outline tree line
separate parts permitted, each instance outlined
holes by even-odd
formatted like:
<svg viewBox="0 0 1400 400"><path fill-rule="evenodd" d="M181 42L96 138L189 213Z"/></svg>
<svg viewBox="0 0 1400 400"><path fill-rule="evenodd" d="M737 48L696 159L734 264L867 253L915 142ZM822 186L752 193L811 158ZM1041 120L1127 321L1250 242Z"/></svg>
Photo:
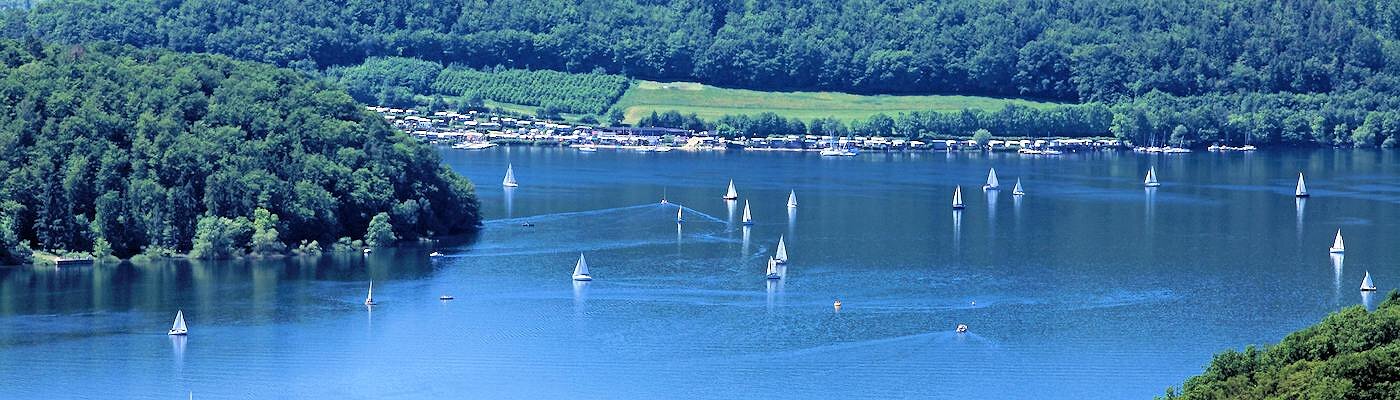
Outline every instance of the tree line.
<svg viewBox="0 0 1400 400"><path fill-rule="evenodd" d="M638 125L712 131L728 137L800 134L897 136L915 139L965 138L980 130L1002 137L1112 137L1137 145L1165 145L1197 147L1211 144L1372 147L1395 147L1400 144L1400 98L1390 95L1388 86L1325 94L1251 93L1193 96L1176 96L1159 92L1116 103L1090 103L1037 108L1011 104L997 110L966 109L958 112L931 111L876 115L851 121L823 118L806 121L773 113L750 115L726 115L711 121L673 111L652 114L642 118Z"/></svg>
<svg viewBox="0 0 1400 400"><path fill-rule="evenodd" d="M24 262L31 248L59 252L88 252L102 256L185 253L200 257L218 258L249 254L280 254L292 249L318 252L321 246L364 239L409 239L474 231L480 222L473 185L444 166L434 150L391 128L381 117L369 112L336 85L291 70L212 55L193 55L104 43L70 46L0 40L0 172L0 262Z"/></svg>
<svg viewBox="0 0 1400 400"><path fill-rule="evenodd" d="M607 73L654 80L692 80L716 85L757 89L810 89L868 93L946 93L1027 97L1078 102L1116 102L1157 91L1176 96L1241 93L1325 93L1358 89L1400 71L1400 3L1369 0L1142 0L1112 1L954 0L934 2L895 0L734 1L730 0L596 0L419 0L415 1L249 0L50 0L7 13L3 31L13 37L33 36L66 43L106 40L192 52L209 52L307 70L358 64L372 57L409 57L451 65Z"/></svg>

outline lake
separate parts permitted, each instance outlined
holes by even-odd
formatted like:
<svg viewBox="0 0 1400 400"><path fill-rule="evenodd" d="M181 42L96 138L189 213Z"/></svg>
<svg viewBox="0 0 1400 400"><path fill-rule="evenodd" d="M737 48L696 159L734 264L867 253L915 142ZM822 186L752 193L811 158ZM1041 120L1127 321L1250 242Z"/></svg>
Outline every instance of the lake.
<svg viewBox="0 0 1400 400"><path fill-rule="evenodd" d="M1333 150L1171 155L1084 153L1050 157L965 153L868 153L846 159L787 153L649 153L510 147L471 152L442 149L446 163L475 182L487 221L481 235L466 240L314 259L128 263L92 267L0 268L0 398L249 398L489 398L493 399L742 398L1149 398L1201 371L1216 351L1272 342L1345 306L1377 304L1383 295L1363 296L1356 288L1369 270L1383 293L1400 281L1392 240L1400 234L1400 209L1400 166L1394 152ZM764 280L765 262L782 236L791 257L784 280ZM579 253L587 254L594 282L574 283L569 277ZM187 339L164 334L180 308L190 324ZM1291 195L1298 172L1305 171L1313 197L1300 203ZM1338 228L1348 244L1345 259L1330 258L1327 250ZM1004 189L988 194L980 190L990 166L996 168ZM954 185L961 185L968 208L958 213L949 208ZM506 191L499 183L509 162L522 186ZM1154 164L1163 186L1144 190L1142 176ZM719 199L732 178L742 198L732 204ZM748 201L756 223L745 229L737 219ZM1009 189L1019 177L1028 194L1015 200ZM371 279L379 306L362 305ZM794 189L801 206L790 211L784 203ZM684 206L685 223L675 223L676 206Z"/></svg>

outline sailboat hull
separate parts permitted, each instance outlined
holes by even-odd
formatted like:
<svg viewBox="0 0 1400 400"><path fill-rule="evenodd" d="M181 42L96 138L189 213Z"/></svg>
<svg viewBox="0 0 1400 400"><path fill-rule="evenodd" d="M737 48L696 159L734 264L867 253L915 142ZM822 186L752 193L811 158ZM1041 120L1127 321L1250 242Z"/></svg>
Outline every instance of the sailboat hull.
<svg viewBox="0 0 1400 400"><path fill-rule="evenodd" d="M587 275L579 274L575 274L577 275L573 275L572 279L575 281L590 281L592 280L591 276Z"/></svg>
<svg viewBox="0 0 1400 400"><path fill-rule="evenodd" d="M1368 288L1364 287L1359 290L1364 291L1376 291L1379 290L1375 287L1370 287Z"/></svg>
<svg viewBox="0 0 1400 400"><path fill-rule="evenodd" d="M1330 247L1329 252L1333 254L1342 254L1345 252L1344 249L1340 248L1331 248Z"/></svg>
<svg viewBox="0 0 1400 400"><path fill-rule="evenodd" d="M773 280L781 279L780 275L776 273L771 273L766 276L766 279Z"/></svg>
<svg viewBox="0 0 1400 400"><path fill-rule="evenodd" d="M1299 194L1295 194L1295 197L1301 198L1305 198L1310 197L1310 194L1306 193L1297 193Z"/></svg>
<svg viewBox="0 0 1400 400"><path fill-rule="evenodd" d="M170 331L169 331L168 335L173 336L186 336L188 331L184 330L172 330Z"/></svg>

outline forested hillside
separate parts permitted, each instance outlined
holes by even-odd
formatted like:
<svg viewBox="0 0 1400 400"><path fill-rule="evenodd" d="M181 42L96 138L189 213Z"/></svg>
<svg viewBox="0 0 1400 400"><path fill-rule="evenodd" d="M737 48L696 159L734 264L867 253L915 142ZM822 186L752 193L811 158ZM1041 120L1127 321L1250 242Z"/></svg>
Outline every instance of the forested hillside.
<svg viewBox="0 0 1400 400"><path fill-rule="evenodd" d="M250 252L274 254L312 239L327 245L341 237L364 238L373 218L393 232L376 231L377 239L407 238L471 231L478 225L477 203L471 184L442 165L435 151L394 130L337 87L290 70L217 56L180 54L158 49L143 50L106 44L47 46L0 40L0 200L0 261L23 260L26 242L48 251L88 251L125 257L140 252L189 252L201 257L226 257Z"/></svg>
<svg viewBox="0 0 1400 400"><path fill-rule="evenodd" d="M1278 344L1262 349L1248 347L1243 352L1231 350L1217 355L1202 374L1188 379L1181 391L1169 390L1166 400L1244 399L1400 399L1400 295L1392 291L1374 312L1368 312L1360 306L1353 306L1332 314L1319 323L1289 335Z"/></svg>
<svg viewBox="0 0 1400 400"><path fill-rule="evenodd" d="M571 0L50 0L39 3L31 13L10 15L8 33L72 43L102 40L196 52L214 52L244 59L305 68L357 64L372 56L405 56L448 64L589 72L596 68L633 77L666 80L694 80L712 84L760 89L810 89L886 93L946 93L1023 96L1072 101L1116 100L1157 91L1178 95L1247 92L1331 93L1394 80L1400 65L1400 2L1372 0L1077 0L1055 1L1011 0L789 0L767 1L713 0L603 0L582 2Z"/></svg>

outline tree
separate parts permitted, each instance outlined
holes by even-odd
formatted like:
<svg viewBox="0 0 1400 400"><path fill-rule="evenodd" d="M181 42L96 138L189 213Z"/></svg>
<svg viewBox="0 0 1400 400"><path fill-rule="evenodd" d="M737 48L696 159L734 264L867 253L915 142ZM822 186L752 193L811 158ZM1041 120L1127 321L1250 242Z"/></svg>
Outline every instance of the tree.
<svg viewBox="0 0 1400 400"><path fill-rule="evenodd" d="M973 140L981 147L986 147L992 138L992 133L985 129L977 129L972 136Z"/></svg>
<svg viewBox="0 0 1400 400"><path fill-rule="evenodd" d="M611 126L620 126L624 119L625 115L622 109L617 108L613 108L609 110L607 116L608 124Z"/></svg>
<svg viewBox="0 0 1400 400"><path fill-rule="evenodd" d="M253 232L251 238L251 249L253 254L258 255L276 255L281 254L286 250L286 245L280 241L279 234L277 228L279 221L279 217L266 209L262 208L258 208L254 213L254 218L252 222Z"/></svg>
<svg viewBox="0 0 1400 400"><path fill-rule="evenodd" d="M375 247L391 246L397 239L392 227L389 214L385 212L380 212L371 219L365 236L365 242L368 246Z"/></svg>
<svg viewBox="0 0 1400 400"><path fill-rule="evenodd" d="M241 217L234 219L215 216L204 216L199 219L192 248L189 257L201 259L223 259L241 256L245 253L252 231L250 224L247 219Z"/></svg>

